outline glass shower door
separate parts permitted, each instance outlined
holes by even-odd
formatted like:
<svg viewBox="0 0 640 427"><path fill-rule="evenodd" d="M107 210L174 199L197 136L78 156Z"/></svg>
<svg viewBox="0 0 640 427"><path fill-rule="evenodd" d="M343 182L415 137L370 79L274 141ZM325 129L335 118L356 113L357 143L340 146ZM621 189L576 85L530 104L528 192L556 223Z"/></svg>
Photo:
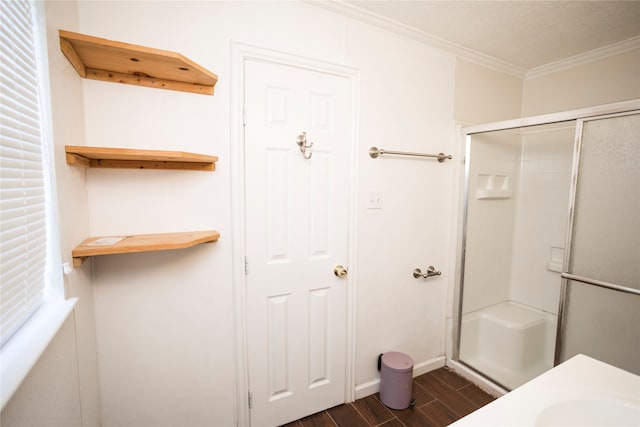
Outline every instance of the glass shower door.
<svg viewBox="0 0 640 427"><path fill-rule="evenodd" d="M582 353L640 375L640 113L634 113L581 120L579 156L576 156L577 171L573 195L574 203L569 245L569 256L562 275L564 282L561 330L556 348L556 362L561 362L577 354Z"/></svg>
<svg viewBox="0 0 640 427"><path fill-rule="evenodd" d="M576 123L572 120L485 131L469 134L467 138L464 219L458 313L458 344L456 360L506 389L514 389L553 367L558 307L562 280L560 276L565 245Z"/></svg>

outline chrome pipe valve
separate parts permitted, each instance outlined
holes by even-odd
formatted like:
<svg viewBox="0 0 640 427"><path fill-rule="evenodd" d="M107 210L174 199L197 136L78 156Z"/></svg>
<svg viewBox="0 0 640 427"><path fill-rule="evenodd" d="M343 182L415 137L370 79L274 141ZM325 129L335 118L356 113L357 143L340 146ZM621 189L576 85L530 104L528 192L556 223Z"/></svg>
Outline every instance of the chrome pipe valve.
<svg viewBox="0 0 640 427"><path fill-rule="evenodd" d="M430 277L442 275L441 271L436 271L434 266L429 266L426 273L422 273L421 269L419 268L414 269L413 273L413 277L417 279L418 278L422 278L426 279Z"/></svg>

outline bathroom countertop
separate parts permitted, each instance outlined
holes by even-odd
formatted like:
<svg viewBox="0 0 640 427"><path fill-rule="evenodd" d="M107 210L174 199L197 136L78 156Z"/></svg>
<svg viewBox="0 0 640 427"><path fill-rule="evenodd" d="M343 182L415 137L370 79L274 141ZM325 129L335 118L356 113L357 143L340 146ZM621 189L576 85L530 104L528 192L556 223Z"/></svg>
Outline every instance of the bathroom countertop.
<svg viewBox="0 0 640 427"><path fill-rule="evenodd" d="M453 427L485 426L550 426L554 425L591 426L640 426L640 376L625 371L584 355L577 355L487 405L452 424Z"/></svg>

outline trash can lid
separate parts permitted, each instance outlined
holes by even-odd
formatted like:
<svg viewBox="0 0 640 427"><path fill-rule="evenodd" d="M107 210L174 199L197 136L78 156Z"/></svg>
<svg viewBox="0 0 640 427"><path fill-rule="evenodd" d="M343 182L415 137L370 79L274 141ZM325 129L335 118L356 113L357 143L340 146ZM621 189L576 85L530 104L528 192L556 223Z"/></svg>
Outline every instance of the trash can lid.
<svg viewBox="0 0 640 427"><path fill-rule="evenodd" d="M407 372L413 369L413 361L411 357L406 354L399 352L387 352L382 355L382 364L391 370L397 372Z"/></svg>

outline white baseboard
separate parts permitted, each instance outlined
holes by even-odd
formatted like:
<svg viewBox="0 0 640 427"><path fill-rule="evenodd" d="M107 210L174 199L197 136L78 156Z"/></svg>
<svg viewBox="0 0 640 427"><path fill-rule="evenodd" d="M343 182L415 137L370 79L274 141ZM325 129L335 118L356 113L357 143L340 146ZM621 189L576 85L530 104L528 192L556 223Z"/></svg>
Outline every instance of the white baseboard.
<svg viewBox="0 0 640 427"><path fill-rule="evenodd" d="M413 375L414 379L416 377L444 366L446 360L444 356L441 356L436 358L421 362L417 364L414 364ZM362 384L357 385L355 389L355 398L356 400L379 392L380 381L379 378Z"/></svg>
<svg viewBox="0 0 640 427"><path fill-rule="evenodd" d="M377 393L379 390L379 385L380 381L379 378L372 381L367 382L356 386L355 393L355 399L357 400L370 395Z"/></svg>
<svg viewBox="0 0 640 427"><path fill-rule="evenodd" d="M428 360L429 361L424 361L414 366L413 377L419 376L423 374L445 366L446 362L445 356L441 356L436 358Z"/></svg>

